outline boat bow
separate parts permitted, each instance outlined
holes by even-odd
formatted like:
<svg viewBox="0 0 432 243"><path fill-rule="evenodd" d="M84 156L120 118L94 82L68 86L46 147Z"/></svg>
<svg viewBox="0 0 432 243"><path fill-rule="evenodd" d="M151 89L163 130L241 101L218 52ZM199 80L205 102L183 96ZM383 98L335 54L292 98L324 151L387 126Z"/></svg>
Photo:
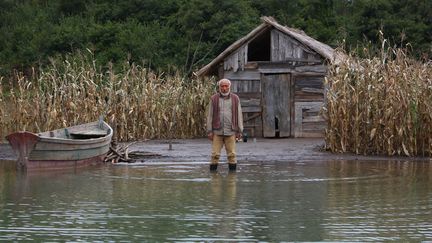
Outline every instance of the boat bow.
<svg viewBox="0 0 432 243"><path fill-rule="evenodd" d="M13 133L7 136L6 137L6 138L9 142L12 148L15 152L18 157L17 161L17 165L18 169L25 170L27 169L27 164L29 159L29 155L33 149L34 149L36 144L39 140L40 138L36 134L29 132L23 131L25 132L19 132Z"/></svg>

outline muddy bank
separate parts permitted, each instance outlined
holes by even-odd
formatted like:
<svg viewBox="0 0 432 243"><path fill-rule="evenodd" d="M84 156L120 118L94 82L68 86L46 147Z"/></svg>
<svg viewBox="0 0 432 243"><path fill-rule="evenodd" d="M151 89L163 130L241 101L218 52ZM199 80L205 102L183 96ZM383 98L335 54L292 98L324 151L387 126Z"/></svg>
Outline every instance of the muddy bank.
<svg viewBox="0 0 432 243"><path fill-rule="evenodd" d="M249 139L248 142L241 142L237 143L237 154L239 162L246 161L254 161L258 162L273 161L291 162L300 161L306 162L311 161L346 160L395 160L399 161L412 160L432 160L428 158L410 158L399 156L390 157L388 156L365 156L352 154L348 153L344 154L334 154L323 150L325 142L323 138L297 138L271 139L259 138L255 140ZM209 162L211 147L211 142L206 139L188 139L186 140L173 140L173 150L169 150L169 145L167 141L156 140L133 144L130 150L146 151L161 154L162 156L154 158L150 158L146 161L187 162ZM222 151L221 162L226 162L226 155L224 149Z"/></svg>
<svg viewBox="0 0 432 243"><path fill-rule="evenodd" d="M303 138L269 139L259 138L254 142L253 138L245 142L241 142L237 143L237 153L239 162L246 161L254 161L258 162L273 161L284 161L288 162L303 161L303 162L314 161L345 160L387 160L406 161L410 160L428 161L432 161L432 158L418 158L420 157L411 158L399 156L390 157L386 156L367 156L351 154L335 154L321 150L324 144L324 140L319 138ZM151 140L143 142L138 142L131 144L128 151L138 151L158 154L161 156L147 157L137 161L142 162L208 162L210 157L211 145L209 140L203 138L201 139L180 139L172 141L172 150L169 150L169 143L165 140ZM14 160L16 157L8 144L0 144L0 160ZM223 148L221 162L226 162L226 155Z"/></svg>

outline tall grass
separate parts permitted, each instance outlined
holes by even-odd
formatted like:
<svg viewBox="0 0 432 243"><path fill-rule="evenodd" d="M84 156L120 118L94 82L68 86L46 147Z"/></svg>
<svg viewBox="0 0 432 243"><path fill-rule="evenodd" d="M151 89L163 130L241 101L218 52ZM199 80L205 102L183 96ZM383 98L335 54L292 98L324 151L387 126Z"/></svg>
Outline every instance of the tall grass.
<svg viewBox="0 0 432 243"><path fill-rule="evenodd" d="M432 62L423 62L410 58L405 50L387 47L383 43L383 48L378 56L364 59L348 56L346 60L338 66L333 66L326 81L328 89L327 96L327 103L324 113L328 120L328 127L325 138L327 148L334 152L353 152L359 154L371 154L421 156L432 156Z"/></svg>
<svg viewBox="0 0 432 243"><path fill-rule="evenodd" d="M104 71L98 67L92 59L82 55L74 55L61 59L51 60L50 66L36 72L30 77L17 73L12 82L0 77L0 134L2 138L10 132L21 130L39 132L67 126L96 120L101 114L109 121L115 121L118 139L121 141L151 138L183 138L203 136L205 132L205 109L213 88L212 82L208 80L189 79L185 78L178 72L168 75L157 73L138 65L125 63L122 71L115 72L111 65Z"/></svg>

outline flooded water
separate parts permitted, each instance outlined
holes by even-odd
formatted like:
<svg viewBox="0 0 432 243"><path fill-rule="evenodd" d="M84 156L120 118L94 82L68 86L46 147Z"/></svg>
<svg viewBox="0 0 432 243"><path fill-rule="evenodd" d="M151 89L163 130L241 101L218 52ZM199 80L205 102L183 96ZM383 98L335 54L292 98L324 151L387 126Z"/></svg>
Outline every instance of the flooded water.
<svg viewBox="0 0 432 243"><path fill-rule="evenodd" d="M105 166L70 172L45 173L22 175L16 173L12 164L0 161L0 241L21 241L25 240L48 241L178 241L241 241L249 242L312 241L432 241L432 164L427 162L329 161L325 162L288 162L242 163L236 173L228 173L226 164L221 165L218 173L211 174L206 163L156 163L137 166Z"/></svg>

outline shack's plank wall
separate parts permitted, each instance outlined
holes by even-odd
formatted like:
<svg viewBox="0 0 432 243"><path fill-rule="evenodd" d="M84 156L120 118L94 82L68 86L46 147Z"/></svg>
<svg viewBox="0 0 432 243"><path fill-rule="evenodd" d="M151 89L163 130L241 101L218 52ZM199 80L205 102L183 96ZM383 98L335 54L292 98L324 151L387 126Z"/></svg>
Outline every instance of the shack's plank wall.
<svg viewBox="0 0 432 243"><path fill-rule="evenodd" d="M274 29L271 32L271 62L278 62L296 59L316 60L320 60L319 55L304 45L287 35L278 30Z"/></svg>
<svg viewBox="0 0 432 243"><path fill-rule="evenodd" d="M244 125L244 129L248 136L255 137L262 137L262 120L261 113L262 115L261 96L261 83L259 79L234 79L228 75L232 83L231 88L232 92L238 94L241 100L242 109L243 113Z"/></svg>
<svg viewBox="0 0 432 243"><path fill-rule="evenodd" d="M321 137L324 135L324 131L326 124L323 118L319 114L323 104L323 102L295 102L295 107L294 130L294 137Z"/></svg>
<svg viewBox="0 0 432 243"><path fill-rule="evenodd" d="M320 110L324 103L324 75L313 71L314 67L308 69L306 65L303 69L314 75L304 75L305 72L297 73L293 77L294 82L292 87L294 94L292 108L293 112L292 131L292 137L320 137L324 135L323 131L326 125L325 121L320 114ZM243 71L233 72L229 71L224 73L224 78L229 78L232 82L231 91L240 95L244 119L245 132L252 137L262 137L262 98L261 81L258 75L261 73L257 70L247 70Z"/></svg>
<svg viewBox="0 0 432 243"><path fill-rule="evenodd" d="M247 54L248 50L247 45L248 44L241 46L238 50L233 53L224 60L224 70L232 70L233 72L237 72L238 70L243 71L244 69L245 64L247 61Z"/></svg>
<svg viewBox="0 0 432 243"><path fill-rule="evenodd" d="M294 89L295 87L295 94L294 92L295 98L295 102L302 101L304 102L309 101L321 101L321 103L324 99L324 76L309 76L297 75L299 76L295 76L295 84Z"/></svg>
<svg viewBox="0 0 432 243"><path fill-rule="evenodd" d="M294 110L295 108L294 117L294 137L320 137L324 136L324 130L326 126L326 123L320 113L321 109L324 104L324 75L319 76L295 76L294 91Z"/></svg>
<svg viewBox="0 0 432 243"><path fill-rule="evenodd" d="M298 61L290 61L292 62L280 63L259 63L258 73L290 73L294 75L319 75L324 76L327 71L327 67L320 62L318 62L309 65L306 63Z"/></svg>

